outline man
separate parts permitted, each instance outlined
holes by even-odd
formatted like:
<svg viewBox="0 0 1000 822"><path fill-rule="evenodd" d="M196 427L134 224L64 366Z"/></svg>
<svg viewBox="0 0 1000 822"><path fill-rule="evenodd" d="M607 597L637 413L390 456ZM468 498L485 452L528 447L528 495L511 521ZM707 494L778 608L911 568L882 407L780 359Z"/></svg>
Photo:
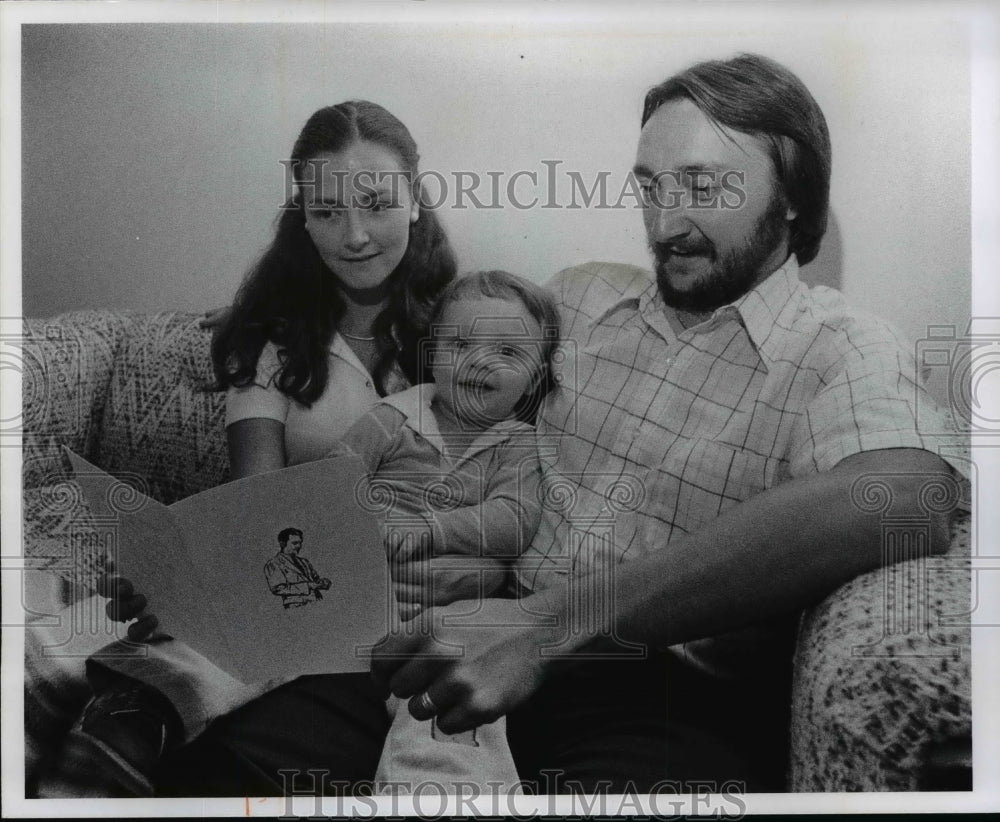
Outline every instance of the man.
<svg viewBox="0 0 1000 822"><path fill-rule="evenodd" d="M919 485L950 470L916 430L912 360L905 347L883 323L851 311L834 291L812 293L798 282L798 266L815 258L827 221L831 152L824 116L807 90L790 72L770 60L747 55L699 64L657 86L647 94L634 172L643 190L645 226L656 275L623 265L591 264L563 272L550 284L560 294L570 371L577 373L575 390L554 393L544 410L540 430L560 443L548 480L577 483L571 506L550 507L518 571L523 584L536 592L519 601L491 600L476 621L505 627L462 628L445 622L449 607L424 612L429 630L389 638L372 668L418 719L433 716L444 731L461 731L508 713L510 743L522 778L543 780L547 768L563 771L568 789L649 790L660 779L740 781L749 789L782 789L781 734L787 706L789 627L797 611L881 562L880 521L851 503L852 484L867 473L899 474L891 490L900 510L916 509ZM946 521L935 520L931 550L947 548ZM460 658L428 655L438 642L464 648ZM635 499L616 508L614 489L627 479ZM573 661L594 654L618 655L619 660ZM613 524L600 540L590 523ZM525 625L524 613L555 616Z"/></svg>
<svg viewBox="0 0 1000 822"><path fill-rule="evenodd" d="M265 564L265 575L271 592L282 598L284 608L300 607L312 601L323 599L321 591L328 590L332 584L329 579L320 577L308 559L300 556L303 540L303 532L295 528L287 528L278 533L279 552Z"/></svg>
<svg viewBox="0 0 1000 822"><path fill-rule="evenodd" d="M656 276L634 267L594 263L561 273L551 284L561 299L567 381L546 400L539 429L558 443L558 457L547 468L548 500L538 532L516 568L525 598L485 600L471 625L451 620L452 606L429 608L419 617L427 624L390 637L376 650L372 672L423 720L434 716L443 732L459 732L507 714L509 742L520 775L540 792L651 791L667 779L720 789L734 780L747 789L781 790L791 630L797 611L882 561L880 520L852 504L851 486L868 473L899 475L891 490L898 515L916 507L917 491L929 479L951 471L916 431L912 358L886 325L850 311L833 291L810 292L797 281L798 266L815 258L827 221L831 150L823 114L798 78L770 60L750 55L699 64L655 87L647 96L634 171L645 196L644 219ZM307 777L283 782L278 775L322 773L339 785L371 775L385 730L384 712L362 682L303 677L219 721L185 755L191 773L213 767L213 792L228 786L237 793L320 790ZM933 522L931 550L947 547L946 521Z"/></svg>

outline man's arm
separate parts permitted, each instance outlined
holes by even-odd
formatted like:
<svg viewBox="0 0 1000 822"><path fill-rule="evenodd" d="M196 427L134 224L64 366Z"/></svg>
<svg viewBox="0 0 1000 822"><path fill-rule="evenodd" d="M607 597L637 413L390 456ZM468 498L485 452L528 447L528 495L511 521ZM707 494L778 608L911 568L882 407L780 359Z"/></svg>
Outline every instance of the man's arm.
<svg viewBox="0 0 1000 822"><path fill-rule="evenodd" d="M659 648L735 629L808 606L857 575L882 565L882 517L861 509L852 498L852 486L867 474L896 475L886 480L893 500L893 516L927 516L918 503L920 488L936 477L951 477L950 469L934 454L913 448L866 452L844 459L833 469L784 483L732 508L695 535L672 542L667 549L616 566L613 620L617 638ZM544 678L554 658L540 654L547 645L564 655L597 648L607 641L601 625L594 629L585 615L567 630L574 593L590 591L591 577L570 577L566 582L519 601L489 601L479 614L481 626L488 618L496 627L463 628L442 623L448 609L433 609L422 617L433 621L433 638L462 645L462 658L399 657L426 650L435 643L414 632L408 638L392 637L376 656L372 671L403 698L428 690L441 711L437 722L447 732L464 730L500 716L527 698ZM930 551L940 553L948 547L947 515L930 516ZM555 624L509 627L525 621L526 612L553 615Z"/></svg>
<svg viewBox="0 0 1000 822"><path fill-rule="evenodd" d="M298 595L308 595L313 590L310 582L298 569L290 567L276 557L269 561L265 568L266 577L272 593L283 596Z"/></svg>
<svg viewBox="0 0 1000 822"><path fill-rule="evenodd" d="M306 581L311 584L319 581L320 577L318 573L315 569L310 560L300 555L298 557L299 562L301 563L305 570Z"/></svg>
<svg viewBox="0 0 1000 822"><path fill-rule="evenodd" d="M311 593L327 590L331 587L331 580L320 576L309 559L300 556L299 558L306 570L308 578L307 584Z"/></svg>
<svg viewBox="0 0 1000 822"><path fill-rule="evenodd" d="M662 647L719 633L800 609L817 601L851 579L883 564L882 514L864 511L851 496L855 483L869 475L880 475L890 490L893 516L927 517L930 531L929 551L939 554L948 548L948 515L924 513L918 502L921 488L938 477L951 478L951 469L935 454L915 449L894 449L861 453L845 459L832 469L779 485L727 511L700 532L670 545L669 549L618 567L616 594L616 628L622 638Z"/></svg>
<svg viewBox="0 0 1000 822"><path fill-rule="evenodd" d="M265 564L265 574L267 582L272 593L276 595L282 595L288 593L288 583L285 571L281 564L273 558Z"/></svg>

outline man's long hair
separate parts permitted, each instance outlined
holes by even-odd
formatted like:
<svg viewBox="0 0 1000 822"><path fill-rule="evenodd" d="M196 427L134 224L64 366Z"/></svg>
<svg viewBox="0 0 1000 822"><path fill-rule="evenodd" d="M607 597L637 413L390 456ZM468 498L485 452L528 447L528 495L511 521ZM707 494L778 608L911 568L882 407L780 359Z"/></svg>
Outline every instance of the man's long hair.
<svg viewBox="0 0 1000 822"><path fill-rule="evenodd" d="M690 99L703 113L721 126L761 138L767 143L780 189L797 216L791 223L789 248L803 265L815 258L827 226L832 153L826 120L816 101L801 81L787 69L773 60L755 54L743 54L726 61L716 60L699 63L655 86L645 96L642 125L666 102L682 98Z"/></svg>

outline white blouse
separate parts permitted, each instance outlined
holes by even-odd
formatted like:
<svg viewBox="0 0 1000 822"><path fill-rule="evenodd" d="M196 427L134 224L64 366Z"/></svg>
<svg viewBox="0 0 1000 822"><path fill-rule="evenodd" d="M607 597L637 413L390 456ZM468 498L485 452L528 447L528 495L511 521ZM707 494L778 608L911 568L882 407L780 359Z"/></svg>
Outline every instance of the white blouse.
<svg viewBox="0 0 1000 822"><path fill-rule="evenodd" d="M372 377L340 334L335 334L329 352L329 371L326 389L310 408L302 405L281 392L273 383L280 366L276 345L268 342L262 350L258 362L255 382L242 388L232 387L227 392L226 427L242 419L258 418L273 419L283 423L287 465L293 465L322 458L353 424L379 400ZM409 383L396 365L386 381L389 394L407 387Z"/></svg>

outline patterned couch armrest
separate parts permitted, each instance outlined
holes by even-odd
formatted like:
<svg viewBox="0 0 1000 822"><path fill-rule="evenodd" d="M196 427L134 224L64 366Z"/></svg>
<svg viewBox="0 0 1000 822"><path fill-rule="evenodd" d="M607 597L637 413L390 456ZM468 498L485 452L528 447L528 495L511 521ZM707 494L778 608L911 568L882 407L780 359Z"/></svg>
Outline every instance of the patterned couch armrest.
<svg viewBox="0 0 1000 822"><path fill-rule="evenodd" d="M841 588L804 616L797 645L793 691L790 789L794 791L919 791L930 753L953 740L971 737L970 603L969 516L962 515L953 522L951 547L944 556L912 559L865 574Z"/></svg>
<svg viewBox="0 0 1000 822"><path fill-rule="evenodd" d="M115 357L135 318L134 314L106 311L77 311L46 319L28 319L24 323L18 351L22 370L23 488L23 544L24 548L23 603L26 613L50 613L70 596L64 582L75 578L74 553L87 514L72 483L67 480L67 471L61 450L63 445L90 459L94 458Z"/></svg>
<svg viewBox="0 0 1000 822"><path fill-rule="evenodd" d="M60 446L67 445L98 466L166 503L220 483L228 472L224 435L224 394L205 391L213 379L208 354L210 334L199 328L196 314L124 315L107 312L81 312L49 320L28 322L26 332L25 427L25 479L24 512L25 545L32 566L47 572L27 575L37 578L61 578L66 582L54 600L26 610L25 717L27 791L90 695L79 650L51 652L43 626L55 623L72 639L96 640L95 648L115 638L101 612L85 606L83 594L92 590L97 566L113 548L115 528L92 517L75 480L67 477ZM70 610L58 611L60 603L73 602Z"/></svg>
<svg viewBox="0 0 1000 822"><path fill-rule="evenodd" d="M95 528L78 487L68 475L60 449L63 444L145 493L167 503L218 484L228 471L223 430L224 395L205 391L212 379L208 355L210 334L200 328L195 314L116 314L109 312L79 312L44 321L29 321L28 331L32 334L30 377L25 379L25 464L24 519L25 549L33 568L51 572L72 586L57 585L52 593L44 586L51 574L27 572L25 586L39 589L27 599L64 603L92 589L95 568L112 547L113 535L106 529Z"/></svg>
<svg viewBox="0 0 1000 822"><path fill-rule="evenodd" d="M221 484L229 472L224 428L225 394L211 389L214 379L210 358L211 333L199 326L200 315L173 312L143 316L130 328L115 358L97 446L98 465L128 482L137 477L142 491L166 504Z"/></svg>
<svg viewBox="0 0 1000 822"><path fill-rule="evenodd" d="M22 603L25 624L30 626L25 633L25 768L28 791L37 765L53 742L65 732L88 695L88 688L77 670L83 661L44 651L34 626L67 623L67 615L55 616L70 596L70 585L84 576L77 561L91 546L84 544L93 533L89 514L74 483L68 479L61 449L63 445L90 459L94 459L115 356L136 315L107 311L76 311L51 318L26 320L17 347L22 374L23 512L23 566Z"/></svg>
<svg viewBox="0 0 1000 822"><path fill-rule="evenodd" d="M61 446L65 445L88 459L93 458L110 383L113 362L120 345L134 319L134 315L104 311L78 311L47 319L29 319L25 321L20 354L22 370L22 409L25 488L33 488L43 486L62 474Z"/></svg>

